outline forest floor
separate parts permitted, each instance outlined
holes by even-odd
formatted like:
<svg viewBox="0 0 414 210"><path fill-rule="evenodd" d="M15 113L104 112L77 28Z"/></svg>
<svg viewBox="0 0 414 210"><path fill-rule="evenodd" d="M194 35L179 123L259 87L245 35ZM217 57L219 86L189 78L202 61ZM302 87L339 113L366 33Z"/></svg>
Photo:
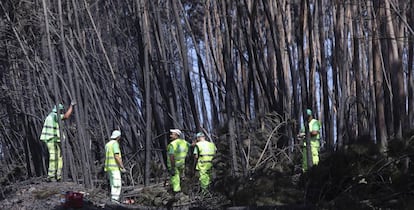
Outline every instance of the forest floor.
<svg viewBox="0 0 414 210"><path fill-rule="evenodd" d="M202 195L196 192L191 192L190 187L184 184L183 193L178 195L174 195L167 190L171 188L163 183L155 184L147 187L141 186L123 186L123 201L134 202L131 204L116 204L109 202L109 196L107 190L95 188L93 189L86 189L83 185L72 182L47 182L42 178L32 178L27 180L17 182L11 185L3 186L3 195L4 199L0 200L0 209L39 210L54 209L52 210L75 209L165 209L243 209L247 208L252 209L273 209L279 206L279 209L310 209L304 208L300 205L291 205L287 206L281 203L274 203L270 206L261 205L258 207L248 207L243 203L244 207L235 205L234 201L227 199L226 196L220 193L213 192L207 195ZM66 206L62 203L62 196L67 191L79 193L83 194L82 207L77 208L73 208ZM262 202L266 202L266 192L263 191ZM238 184L234 181L233 186ZM273 192L268 195L273 195ZM267 188L262 190L268 190Z"/></svg>
<svg viewBox="0 0 414 210"><path fill-rule="evenodd" d="M279 209L337 209L413 209L414 203L414 167L413 163L414 149L414 134L404 141L398 140L390 141L387 153L379 153L378 146L369 141L360 140L341 151L321 152L321 162L305 173L301 172L298 161L267 162L254 170L242 176L232 177L229 172L230 167L218 157L215 166L215 177L210 194L202 196L198 192L198 182L196 176L186 176L182 182L182 188L183 194L173 195L169 190L168 182L159 180L148 186L129 186L123 184L123 199L135 202L131 204L115 204L109 203L109 197L108 186L102 182L92 189L86 188L82 185L71 182L46 182L41 178L31 178L25 179L21 169L17 167L5 173L0 170L0 210L17 209L21 210L30 209L53 209L58 210L66 208L61 204L62 192L72 191L84 194L82 209ZM0 167L3 170L8 167Z"/></svg>
<svg viewBox="0 0 414 210"><path fill-rule="evenodd" d="M6 187L7 189L4 193L5 199L0 200L0 209L39 210L44 210L51 209L55 210L72 209L105 209L109 210L112 209L243 209L248 207L238 207L230 205L231 201L226 199L225 197L217 193L213 193L203 196L197 193L186 195L188 194L174 195L167 191L168 187L158 184L147 187L140 186L132 187L125 187L124 201L135 202L132 204L116 204L109 202L108 192L102 189L87 189L82 185L71 182L46 182L41 178L33 178L28 180L22 181ZM83 196L82 203L82 207L73 208L62 203L62 194L67 191L81 193ZM276 205L273 206L249 207L249 209L274 209ZM281 209L292 209L280 204ZM296 209L306 209L297 207Z"/></svg>

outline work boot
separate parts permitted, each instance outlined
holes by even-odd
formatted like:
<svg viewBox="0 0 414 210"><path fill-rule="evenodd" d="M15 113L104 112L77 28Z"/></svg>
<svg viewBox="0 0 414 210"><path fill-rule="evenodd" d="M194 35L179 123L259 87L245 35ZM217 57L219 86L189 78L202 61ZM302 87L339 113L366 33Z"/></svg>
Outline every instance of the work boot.
<svg viewBox="0 0 414 210"><path fill-rule="evenodd" d="M121 204L118 200L112 199L111 198L111 203L114 204Z"/></svg>
<svg viewBox="0 0 414 210"><path fill-rule="evenodd" d="M46 182L56 182L57 180L56 179L52 177L48 177L47 179L46 177Z"/></svg>

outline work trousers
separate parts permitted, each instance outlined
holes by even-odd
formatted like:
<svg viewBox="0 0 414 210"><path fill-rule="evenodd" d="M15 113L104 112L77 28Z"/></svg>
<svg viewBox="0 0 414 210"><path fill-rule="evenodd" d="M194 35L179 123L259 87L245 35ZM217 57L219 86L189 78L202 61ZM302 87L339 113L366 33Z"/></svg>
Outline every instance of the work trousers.
<svg viewBox="0 0 414 210"><path fill-rule="evenodd" d="M210 186L211 180L211 171L212 165L211 161L207 162L198 162L197 165L197 169L199 172L199 178L200 186L203 191L208 189L209 184Z"/></svg>
<svg viewBox="0 0 414 210"><path fill-rule="evenodd" d="M121 172L118 170L114 170L112 171L108 171L109 181L110 181L111 193L111 200L115 201L119 201L120 199L122 183L121 176Z"/></svg>
<svg viewBox="0 0 414 210"><path fill-rule="evenodd" d="M182 166L175 167L175 172L174 176L171 176L170 181L172 186L173 192L180 192L181 190L180 180L184 175L184 165Z"/></svg>
<svg viewBox="0 0 414 210"><path fill-rule="evenodd" d="M319 140L312 140L310 141L311 145L311 151L312 161L313 165L317 165L319 162L319 153L320 145ZM304 143L303 154L303 160L302 167L303 171L306 171L308 169L307 160L307 150L306 143Z"/></svg>
<svg viewBox="0 0 414 210"><path fill-rule="evenodd" d="M61 180L63 162L61 150L57 142L46 142L49 154L49 159L48 178L51 179Z"/></svg>

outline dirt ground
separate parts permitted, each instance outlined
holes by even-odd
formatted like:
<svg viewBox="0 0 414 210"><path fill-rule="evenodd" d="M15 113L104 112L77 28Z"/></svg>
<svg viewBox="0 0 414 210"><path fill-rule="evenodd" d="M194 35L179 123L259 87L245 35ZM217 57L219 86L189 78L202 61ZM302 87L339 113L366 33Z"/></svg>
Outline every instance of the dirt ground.
<svg viewBox="0 0 414 210"><path fill-rule="evenodd" d="M197 190L198 180L196 176L185 176L182 185L183 195L174 195L169 191L170 187L166 181L160 181L146 187L137 185L133 186L123 185L123 199L132 199L135 203L115 205L109 202L109 195L107 186L103 181L92 189L87 189L83 185L70 182L46 182L41 178L33 178L25 179L21 170L17 167L5 174L0 173L0 210L19 209L19 210L34 209L44 210L52 209L56 210L65 209L61 202L62 192L70 191L82 193L84 197L82 209L230 209L323 209L413 209L414 203L414 170L412 158L414 153L414 144L409 144L405 147L391 144L387 156L378 153L375 145L369 144L352 144L347 151L339 151L329 154L322 154L320 163L305 173L297 172L295 164L290 169L288 164L266 165L244 176L234 177L229 175L227 161L217 161L216 176L212 184L211 194L205 195L200 195Z"/></svg>
<svg viewBox="0 0 414 210"><path fill-rule="evenodd" d="M85 195L82 209L103 209L105 202L104 191L90 190L86 189L81 185L70 182L46 182L39 178L34 178L32 179L16 183L10 186L6 186L4 200L0 201L0 205L1 209L17 209L21 210L36 209L40 210L43 209L65 209L61 202L61 193L68 191L78 192Z"/></svg>
<svg viewBox="0 0 414 210"><path fill-rule="evenodd" d="M71 182L46 182L40 178L34 178L16 183L3 189L5 199L0 200L0 210L14 209L25 210L47 210L51 209L55 210L68 209L134 209L196 209L200 208L207 209L217 209L221 205L225 203L219 196L211 195L202 197L196 194L192 194L188 195L184 194L174 196L166 190L169 188L160 184L150 186L146 188L142 186L128 187L124 187L124 200L133 200L134 204L114 204L109 202L108 191L101 189L87 189L82 185ZM64 206L61 201L63 193L68 191L81 193L84 195L82 208L70 208ZM216 203L221 201L221 204Z"/></svg>

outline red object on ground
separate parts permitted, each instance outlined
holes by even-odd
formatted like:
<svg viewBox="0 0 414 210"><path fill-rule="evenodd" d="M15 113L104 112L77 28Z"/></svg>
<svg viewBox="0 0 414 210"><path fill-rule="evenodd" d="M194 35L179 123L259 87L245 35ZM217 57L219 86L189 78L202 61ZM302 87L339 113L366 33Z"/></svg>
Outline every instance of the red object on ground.
<svg viewBox="0 0 414 210"><path fill-rule="evenodd" d="M83 206L83 194L81 193L76 192L68 191L65 196L65 201L64 206L68 208L82 208Z"/></svg>
<svg viewBox="0 0 414 210"><path fill-rule="evenodd" d="M132 199L127 199L122 202L125 204L133 204L136 202Z"/></svg>

